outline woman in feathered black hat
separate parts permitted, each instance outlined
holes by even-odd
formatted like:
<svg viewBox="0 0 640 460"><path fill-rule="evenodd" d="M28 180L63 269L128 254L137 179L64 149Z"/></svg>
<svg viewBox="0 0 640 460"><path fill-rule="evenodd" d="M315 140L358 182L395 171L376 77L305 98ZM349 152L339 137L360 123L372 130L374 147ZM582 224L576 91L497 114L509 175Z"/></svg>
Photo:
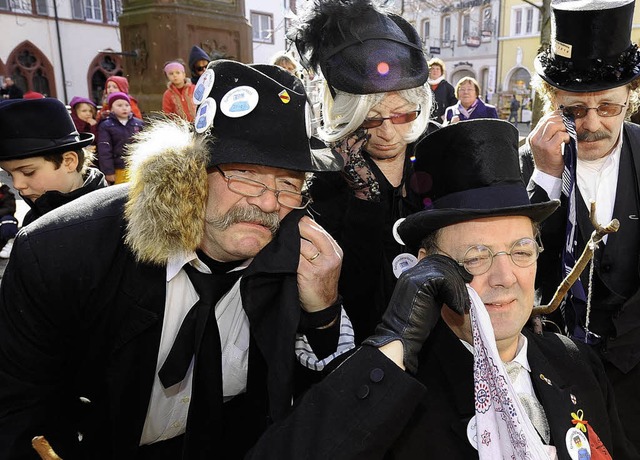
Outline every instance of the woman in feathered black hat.
<svg viewBox="0 0 640 460"><path fill-rule="evenodd" d="M413 27L401 17L386 10L373 0L316 0L300 16L300 21L291 36L297 47L303 64L315 71L320 70L326 81L322 111L323 124L317 135L343 155L346 165L342 173L324 173L317 176L311 188L317 220L336 238L345 251L341 281L341 290L358 339L364 338L372 332L387 304L396 281L395 269L406 266L408 255L392 237L392 225L397 219L422 209L422 199L411 161L413 145L427 129L432 103L431 89L426 84L429 72L419 36Z"/></svg>

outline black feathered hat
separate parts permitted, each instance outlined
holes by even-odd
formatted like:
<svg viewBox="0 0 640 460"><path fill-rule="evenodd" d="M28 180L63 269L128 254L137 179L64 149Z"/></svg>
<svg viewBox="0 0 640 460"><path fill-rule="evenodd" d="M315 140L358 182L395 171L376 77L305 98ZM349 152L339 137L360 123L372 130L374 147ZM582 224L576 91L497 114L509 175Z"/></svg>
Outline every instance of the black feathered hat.
<svg viewBox="0 0 640 460"><path fill-rule="evenodd" d="M537 204L531 204L524 184L521 178L518 151L518 130L507 121L496 119L474 119L447 126L436 131L422 139L416 146L415 170L425 172L431 176L432 187L429 193L432 201L431 208L413 214L397 224L397 232L403 243L415 251L423 238L429 233L449 225L486 217L509 216L526 216L539 223L554 212L560 204L559 199Z"/></svg>
<svg viewBox="0 0 640 460"><path fill-rule="evenodd" d="M632 44L630 40L635 0L571 0L552 3L551 46L536 57L534 64L535 69L541 78L553 86L562 90L574 92L592 92L605 90L624 85L640 75L640 52L636 44Z"/></svg>
<svg viewBox="0 0 640 460"><path fill-rule="evenodd" d="M334 153L318 140L316 144L311 136L311 109L301 80L278 66L262 64L246 65L236 61L220 59L210 63L206 72L200 78L194 91L194 100L198 101L199 94L202 100L196 112L195 129L202 133L212 125L211 155L208 167L226 163L239 163L254 164L307 172L338 171L344 166L341 157ZM206 98L201 95L200 91L208 91ZM209 81L211 86L203 86L205 81Z"/></svg>
<svg viewBox="0 0 640 460"><path fill-rule="evenodd" d="M319 67L333 93L335 89L355 94L367 94L401 90L421 86L427 81L429 71L419 35L413 27L400 16L386 11L371 0L316 0L309 3L309 8L300 15L299 21L288 37L296 44L303 64L315 70Z"/></svg>
<svg viewBox="0 0 640 460"><path fill-rule="evenodd" d="M94 135L90 133L78 133L65 104L54 98L41 98L39 99L17 99L0 102L0 161L27 158L61 153L86 147L94 141Z"/></svg>

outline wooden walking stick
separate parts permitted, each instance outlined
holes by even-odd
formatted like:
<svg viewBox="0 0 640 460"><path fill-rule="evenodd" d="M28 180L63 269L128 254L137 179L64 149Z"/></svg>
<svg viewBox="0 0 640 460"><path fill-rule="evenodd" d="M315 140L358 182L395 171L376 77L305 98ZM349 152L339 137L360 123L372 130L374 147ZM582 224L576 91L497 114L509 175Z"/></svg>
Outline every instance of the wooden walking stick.
<svg viewBox="0 0 640 460"><path fill-rule="evenodd" d="M542 322L541 315L546 315L555 311L559 306L571 287L578 279L592 258L597 246L605 235L617 232L620 226L619 220L615 219L611 220L605 227L601 226L596 220L596 203L592 200L590 208L590 220L595 229L578 260L570 272L561 283L555 293L551 301L548 305L534 307L531 314L534 332L542 335Z"/></svg>
<svg viewBox="0 0 640 460"><path fill-rule="evenodd" d="M37 436L32 439L32 445L42 460L62 460L54 451L44 436Z"/></svg>

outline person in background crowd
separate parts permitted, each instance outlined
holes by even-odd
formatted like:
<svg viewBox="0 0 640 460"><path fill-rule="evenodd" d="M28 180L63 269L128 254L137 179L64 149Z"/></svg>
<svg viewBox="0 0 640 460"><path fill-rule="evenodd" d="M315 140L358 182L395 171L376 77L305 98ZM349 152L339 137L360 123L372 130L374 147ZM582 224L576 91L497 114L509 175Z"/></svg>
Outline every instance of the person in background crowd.
<svg viewBox="0 0 640 460"><path fill-rule="evenodd" d="M640 382L640 203L640 127L626 121L640 106L640 54L636 44L630 43L635 2L628 0L615 2L590 0L579 3L552 4L552 45L536 57L535 68L538 75L533 84L545 103L545 114L531 132L521 150L523 176L533 202L561 198L562 206L542 228L542 240L545 250L541 258L537 284L541 292L543 305L548 304L559 283L581 254L594 229L589 216L592 200L596 203L595 221L605 227L614 217L621 226L617 232L606 236L598 245L594 255L592 269L586 269L565 299L564 306L548 318L570 336L592 345L601 358L614 389L624 430L640 451L640 398L637 393ZM572 50L569 55L560 51L560 46ZM575 143L570 134L575 129Z"/></svg>
<svg viewBox="0 0 640 460"><path fill-rule="evenodd" d="M304 372L320 377L319 370L353 345L350 322L342 309L337 287L342 253L335 241L304 212L309 199L304 190L307 172L341 168L342 162L328 151L312 152L305 126L306 97L300 80L276 66L247 64L219 59L210 65L216 79L198 113L206 117L203 123L190 124L181 119L157 119L139 135L131 153L131 182L96 192L23 230L17 238L0 290L0 458L18 460L31 458L31 438L43 434L57 453L64 459L241 459L271 424L281 421L290 410L293 397L309 384ZM256 458L283 459L267 446L252 453ZM207 118L211 97L219 108L213 118ZM277 96L285 90L290 97L287 105ZM222 100L230 93L234 96L229 106Z"/></svg>
<svg viewBox="0 0 640 460"><path fill-rule="evenodd" d="M15 237L18 231L18 221L15 216L16 208L16 203L15 196L10 187L6 184L2 184L0 187L0 245L2 245L2 249L0 251L0 258L5 259L9 259Z"/></svg>
<svg viewBox="0 0 640 460"><path fill-rule="evenodd" d="M103 173L107 182L111 185L123 183L128 180L127 175L125 155L125 147L132 142L133 136L143 129L144 122L133 115L129 96L122 92L114 92L109 95L107 105L110 112L109 117L100 123L98 129L98 143L97 147L99 168Z"/></svg>
<svg viewBox="0 0 640 460"><path fill-rule="evenodd" d="M98 123L96 119L97 111L97 106L92 100L84 97L74 96L71 100L69 104L71 111L71 117L76 128L79 133L86 132L90 133L96 136L97 134Z"/></svg>
<svg viewBox="0 0 640 460"><path fill-rule="evenodd" d="M484 103L480 98L480 88L477 80L471 77L464 77L456 83L455 91L455 95L458 99L458 103L447 108L444 116L446 124L456 123L463 120L483 118L498 118L496 107L492 105Z"/></svg>
<svg viewBox="0 0 640 460"><path fill-rule="evenodd" d="M24 99L40 99L45 97L43 94L35 91L28 91L24 93L23 98Z"/></svg>
<svg viewBox="0 0 640 460"><path fill-rule="evenodd" d="M88 166L93 156L86 148L93 142L94 136L90 133L78 133L64 104L55 98L45 98L33 100L21 100L0 102L0 167L12 176L14 187L30 208L23 219L22 226L24 227L52 210L100 188L107 187L103 174L96 169Z"/></svg>
<svg viewBox="0 0 640 460"><path fill-rule="evenodd" d="M428 82L434 95L434 107L431 114L432 119L440 123L444 121L444 115L446 108L455 105L458 101L455 95L455 89L445 78L446 67L444 61L438 58L433 58L428 61L429 71L429 75Z"/></svg>
<svg viewBox="0 0 640 460"><path fill-rule="evenodd" d="M401 268L415 260L414 256L405 256L403 247L392 237L392 226L397 220L423 208L420 182L413 172L412 157L415 143L427 129L432 103L432 94L427 85L427 64L417 32L403 19L369 0L326 0L307 5L309 10L303 10L293 39L302 58L310 69L320 67L326 81L322 110L323 124L317 135L345 158L346 165L342 172L318 174L312 183L311 192L315 202L310 206L319 223L331 233L345 251L341 281L341 292L345 300L345 307L353 323L358 342L371 334L386 307ZM370 56L384 56L389 60L373 60Z"/></svg>
<svg viewBox="0 0 640 460"><path fill-rule="evenodd" d="M293 75L300 77L300 74L298 70L298 65L294 59L285 53L281 52L273 56L270 63L273 65L276 65L283 68Z"/></svg>
<svg viewBox="0 0 640 460"><path fill-rule="evenodd" d="M102 98L102 104L100 109L96 118L100 122L109 117L108 96L114 92L122 92L128 95L130 100L131 110L134 116L139 119L142 119L142 114L140 110L136 99L129 94L129 83L126 77L118 76L110 76L106 80Z"/></svg>
<svg viewBox="0 0 640 460"><path fill-rule="evenodd" d="M207 66L211 60L210 56L202 49L199 47L194 45L191 50L189 56L188 62L191 75L191 82L194 86L196 84L199 78L204 72L206 70Z"/></svg>
<svg viewBox="0 0 640 460"><path fill-rule="evenodd" d="M513 125L517 127L518 121L519 119L518 112L520 108L520 103L517 98L515 94L513 94L510 103L510 113L508 119L508 121L512 123Z"/></svg>
<svg viewBox="0 0 640 460"><path fill-rule="evenodd" d="M167 90L164 92L162 100L162 109L165 114L174 114L190 122L194 121L195 111L195 107L193 99L193 94L195 87L187 77L184 66L181 62L171 61L166 64L163 70L167 81Z"/></svg>
<svg viewBox="0 0 640 460"><path fill-rule="evenodd" d="M19 99L23 98L23 92L14 82L13 78L9 77L5 77L3 85L0 89L0 96L4 99Z"/></svg>

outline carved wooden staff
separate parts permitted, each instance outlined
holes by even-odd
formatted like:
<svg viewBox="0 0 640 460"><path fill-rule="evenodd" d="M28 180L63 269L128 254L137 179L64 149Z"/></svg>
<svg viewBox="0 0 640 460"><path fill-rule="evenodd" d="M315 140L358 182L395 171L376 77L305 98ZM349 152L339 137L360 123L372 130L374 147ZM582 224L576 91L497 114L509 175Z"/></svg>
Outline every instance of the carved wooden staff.
<svg viewBox="0 0 640 460"><path fill-rule="evenodd" d="M42 460L62 460L53 450L46 439L42 436L37 436L32 439L32 445Z"/></svg>
<svg viewBox="0 0 640 460"><path fill-rule="evenodd" d="M592 201L590 208L590 220L595 229L578 260L570 272L561 283L555 293L551 301L548 305L534 307L531 316L534 332L542 335L542 324L541 315L546 315L551 313L557 309L573 284L575 283L591 259L598 244L606 234L614 233L618 231L620 224L618 220L614 219L605 226L601 226L596 220L596 203Z"/></svg>

